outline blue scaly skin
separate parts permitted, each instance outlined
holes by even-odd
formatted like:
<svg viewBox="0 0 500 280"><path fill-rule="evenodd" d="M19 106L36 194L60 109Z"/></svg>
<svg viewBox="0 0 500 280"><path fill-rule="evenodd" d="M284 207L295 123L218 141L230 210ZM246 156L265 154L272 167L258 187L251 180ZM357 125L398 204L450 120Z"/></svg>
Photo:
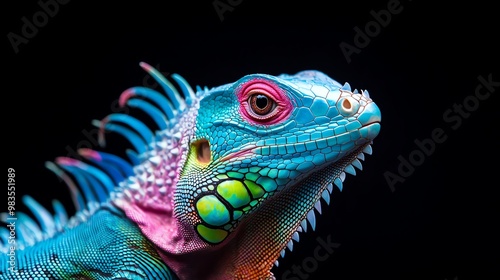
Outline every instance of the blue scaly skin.
<svg viewBox="0 0 500 280"><path fill-rule="evenodd" d="M29 197L24 200L37 216L38 223L20 212L16 228L18 235L14 266L9 266L9 255L4 253L0 266L0 279L38 278L43 279L274 279L271 270L287 249L291 250L301 231L316 227L315 211L321 213L321 199L328 204L334 185L341 190L346 173L356 174L354 167L360 169L365 153L371 154L372 141L380 131L381 112L366 91L352 91L348 83L342 85L319 71L303 71L293 75L278 75L254 74L245 76L233 83L209 89L197 87L195 94L183 78L174 73L177 88L148 64L142 65L164 88L166 95L139 86L125 91L120 98L120 104L145 110L156 122L159 129L154 133L140 121L131 116L114 114L94 123L99 128L121 134L129 140L136 150L128 150L129 160L122 159L102 151L80 150L86 161L61 157L46 166L69 184L79 213L68 221L61 206L56 201L53 215ZM2 251L10 251L6 237ZM5 213L1 219L8 221Z"/></svg>

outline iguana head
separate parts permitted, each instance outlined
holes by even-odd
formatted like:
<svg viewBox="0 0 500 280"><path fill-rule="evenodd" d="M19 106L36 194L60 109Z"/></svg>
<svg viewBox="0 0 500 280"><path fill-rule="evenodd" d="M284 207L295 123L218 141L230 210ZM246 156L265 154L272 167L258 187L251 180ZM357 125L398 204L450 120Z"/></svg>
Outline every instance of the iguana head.
<svg viewBox="0 0 500 280"><path fill-rule="evenodd" d="M161 250L166 262L180 276L226 279L271 277L271 268L287 245L308 223L315 228L315 209L319 210L321 197L328 202L334 184L341 189L346 172L354 173L353 166L361 168L358 158L362 159L363 151L370 153L372 140L379 134L381 113L366 91L351 91L349 84L342 85L319 71L304 71L293 75L274 76L262 74L247 75L233 83L211 89L199 90L184 113L178 118L176 128L164 136L166 144L153 155L163 158L148 164L159 171L144 172L154 181L169 182L160 199L146 195L142 203L121 203L127 215L137 222L143 231ZM209 267L216 275L203 275L204 268ZM189 267L183 265L187 259L191 260ZM191 264L194 259L197 264L196 268ZM166 164L172 167L167 170Z"/></svg>

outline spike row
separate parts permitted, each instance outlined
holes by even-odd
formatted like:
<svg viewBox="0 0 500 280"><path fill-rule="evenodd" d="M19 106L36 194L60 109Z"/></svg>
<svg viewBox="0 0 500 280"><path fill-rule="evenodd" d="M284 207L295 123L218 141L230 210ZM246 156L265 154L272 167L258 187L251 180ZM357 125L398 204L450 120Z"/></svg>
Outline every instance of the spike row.
<svg viewBox="0 0 500 280"><path fill-rule="evenodd" d="M362 94L365 97L369 99L370 99L370 96L368 90L361 90L361 93L356 89L355 88L352 92L352 93L357 94ZM349 83L347 81L341 88L341 90L350 91L351 91L351 87Z"/></svg>
<svg viewBox="0 0 500 280"><path fill-rule="evenodd" d="M316 224L314 209L320 214L322 214L321 207L321 199L322 199L329 205L330 201L330 197L333 191L333 184L329 182L321 194L321 198L316 201L313 208L307 213L306 218L301 221L300 224L294 232L291 239L289 240L284 249L280 250L280 255L283 259L285 255L285 248L287 248L291 251L293 250L293 241L299 242L299 232L307 232L307 224L309 224L314 232ZM343 183L346 177L345 169L348 169L347 173L351 174L355 176L356 174L353 166L362 171L362 165L360 160L365 160L364 153L371 155L372 151L371 143L362 150L351 163L347 165L343 172L341 172L339 176L335 178L333 183L336 185L341 192L343 188ZM274 266L278 267L279 263L277 259Z"/></svg>
<svg viewBox="0 0 500 280"><path fill-rule="evenodd" d="M36 222L26 214L21 212L17 213L20 224L16 227L17 235L17 246L21 249L50 237L67 227L71 228L88 219L99 207L100 203L104 202L108 196L115 197L124 195L113 189L134 173L134 168L140 164L140 154L144 154L154 141L154 134L143 122L129 115L115 113L107 116L101 121L95 120L91 123L100 129L98 139L101 147L105 147L104 130L113 131L125 136L133 145L135 149L126 151L131 163L115 155L88 149L80 149L78 153L93 164L88 164L75 159L64 157L59 157L53 162L46 162L45 166L59 177L65 183L69 190L77 213L69 219L66 211L59 201L53 200L54 215L31 197L27 195L23 197L23 202L35 216ZM177 74L171 74L172 79L176 81L184 96L183 98L174 86L159 72L148 64L141 61L140 66L144 69L161 85L167 96L149 88L141 87L133 87L126 90L120 95L119 102L120 106L129 106L143 110L154 120L158 127L158 133L166 130L171 120L193 102L196 96L192 89L185 79ZM0 231L0 251L7 251L9 231L3 227ZM8 213L0 213L0 221L7 223ZM203 90L198 86L199 91L208 91L207 86ZM150 99L154 105L143 99ZM173 135L177 137L180 139L181 135ZM137 96L142 99L133 98Z"/></svg>
<svg viewBox="0 0 500 280"><path fill-rule="evenodd" d="M167 129L176 116L191 104L196 97L195 93L191 87L183 77L175 73L171 75L171 78L176 81L181 90L183 97L178 91L161 73L145 62L141 62L140 66L151 75L164 91L166 95L152 89L144 87L133 87L126 90L120 95L119 101L119 105L123 107L127 105L131 107L137 108L147 113L154 121L158 127L158 131L163 131ZM149 143L153 143L155 138L153 132L141 121L131 116L117 113L114 113L107 116L100 121L95 119L92 124L99 128L99 142L101 147L105 147L104 131L111 131L120 134L129 140L138 154L144 154L149 146ZM196 90L200 91L201 89L198 85ZM152 103L145 101L150 100ZM143 98L138 99L133 97Z"/></svg>

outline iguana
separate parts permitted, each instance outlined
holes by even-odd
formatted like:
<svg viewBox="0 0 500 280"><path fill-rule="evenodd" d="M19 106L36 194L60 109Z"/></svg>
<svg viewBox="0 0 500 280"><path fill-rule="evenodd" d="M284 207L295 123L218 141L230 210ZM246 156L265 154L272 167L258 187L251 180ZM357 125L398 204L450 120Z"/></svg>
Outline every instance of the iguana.
<svg viewBox="0 0 500 280"><path fill-rule="evenodd" d="M29 196L22 197L35 219L24 213L16 213L14 241L10 240L8 227L2 228L0 279L275 279L271 271L285 249L293 250L293 242L299 241L299 233L316 226L315 211L321 213L321 199L328 203L334 186L341 190L346 173L355 174L355 167L361 170L365 153L372 154L371 142L380 132L381 112L366 90L352 90L348 82L343 85L319 71L309 70L290 75L249 74L232 83L212 88L196 86L196 93L179 74L171 74L169 80L148 64L141 62L140 66L152 76L162 88L162 92L145 87L131 87L120 95L119 104L145 111L156 124L155 130L130 114L114 113L92 123L99 128L99 141L104 147L106 131L125 136L133 148L126 152L127 159L99 149L79 149L82 158L60 157L45 165L66 182L71 191L77 213L69 219L62 204L55 199L52 213ZM1 219L8 224L13 217L4 212Z"/></svg>

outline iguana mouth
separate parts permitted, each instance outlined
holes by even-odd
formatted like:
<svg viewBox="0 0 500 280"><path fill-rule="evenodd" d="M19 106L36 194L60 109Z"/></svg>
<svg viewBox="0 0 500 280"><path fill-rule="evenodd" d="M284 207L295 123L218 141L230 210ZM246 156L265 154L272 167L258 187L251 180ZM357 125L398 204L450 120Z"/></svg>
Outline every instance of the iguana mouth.
<svg viewBox="0 0 500 280"><path fill-rule="evenodd" d="M225 156L219 159L220 162L224 162L240 157L244 158L251 154L256 152L260 147L260 149L264 148L269 150L283 148L287 150L292 147L299 145L304 145L315 142L314 141L307 141L290 144L275 145L271 145L257 146L253 144L246 147L242 148L238 151ZM375 120L360 128L360 130L367 134L371 140L375 137L378 132L380 128L380 120ZM336 138L340 136L347 135L348 132L321 139L317 139L327 142ZM197 149L198 154L198 158L203 157L200 153L199 149Z"/></svg>
<svg viewBox="0 0 500 280"><path fill-rule="evenodd" d="M235 152L225 156L220 159L221 162L229 161L230 160L239 157L245 157L249 155L250 154L252 154L256 146L252 145L251 146L240 149L240 151Z"/></svg>

